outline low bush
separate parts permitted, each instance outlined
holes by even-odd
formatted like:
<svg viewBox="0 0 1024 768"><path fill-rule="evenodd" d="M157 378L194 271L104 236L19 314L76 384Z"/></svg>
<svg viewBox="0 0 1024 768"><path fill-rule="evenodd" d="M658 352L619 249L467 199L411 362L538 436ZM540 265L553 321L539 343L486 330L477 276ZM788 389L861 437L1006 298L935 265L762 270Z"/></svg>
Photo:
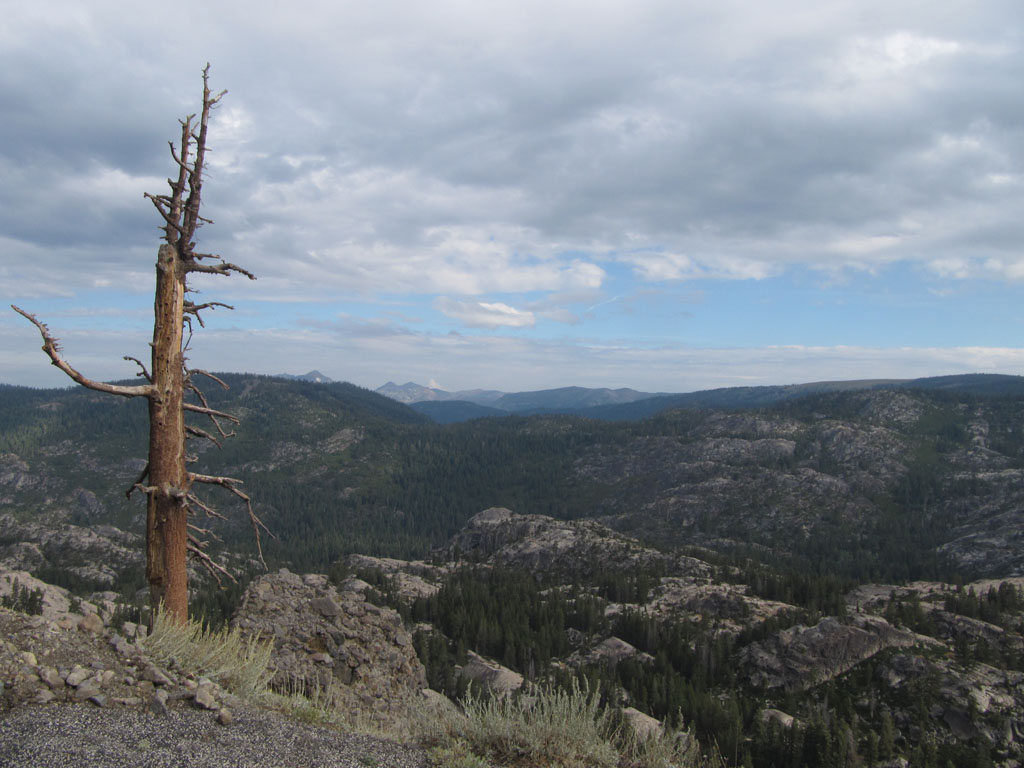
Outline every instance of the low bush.
<svg viewBox="0 0 1024 768"><path fill-rule="evenodd" d="M156 616L152 633L144 640L144 646L149 655L160 664L173 662L184 671L204 675L216 680L229 690L241 696L257 696L265 691L269 678L267 669L273 647L272 641L264 641L257 637L244 638L237 628L212 631L201 621L191 620L185 624L169 619L163 611Z"/></svg>

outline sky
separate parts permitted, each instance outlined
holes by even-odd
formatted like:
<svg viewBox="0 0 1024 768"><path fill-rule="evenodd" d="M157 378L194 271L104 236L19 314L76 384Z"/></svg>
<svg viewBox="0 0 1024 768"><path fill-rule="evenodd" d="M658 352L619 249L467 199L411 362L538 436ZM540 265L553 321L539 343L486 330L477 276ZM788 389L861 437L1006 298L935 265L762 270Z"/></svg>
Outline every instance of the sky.
<svg viewBox="0 0 1024 768"><path fill-rule="evenodd" d="M203 213L214 222L199 231L199 251L216 252L259 278L198 276L198 300L227 302L236 309L210 311L189 345L190 364L211 370L298 374L313 370L370 388L409 381L448 389L532 390L572 385L675 393L717 387L990 372L1024 375L1024 6L1018 0L797 2L553 0L318 2L180 2L169 6L105 0L0 3L0 382L48 388L71 384L42 354L36 328L7 307L15 303L48 324L71 364L93 379L130 378L137 369L122 356L147 358L160 216L142 193L164 193L180 119L198 110L206 62L214 91L228 89L211 122Z"/></svg>

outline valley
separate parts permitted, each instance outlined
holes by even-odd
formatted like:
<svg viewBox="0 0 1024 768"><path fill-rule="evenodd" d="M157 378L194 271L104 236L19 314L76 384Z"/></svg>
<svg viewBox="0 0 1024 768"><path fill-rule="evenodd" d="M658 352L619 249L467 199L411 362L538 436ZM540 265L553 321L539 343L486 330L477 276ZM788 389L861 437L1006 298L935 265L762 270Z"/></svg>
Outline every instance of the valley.
<svg viewBox="0 0 1024 768"><path fill-rule="evenodd" d="M225 374L230 390L207 393L212 406L241 416L236 436L197 457L203 470L240 478L274 536L262 540L268 569L320 575L402 615L431 689L458 697L466 692L546 684L588 686L610 707L692 729L703 744L715 744L729 765L947 765L1018 764L1024 751L1024 391L1015 377L958 377L947 380L692 393L688 404L617 419L568 413L519 414L442 424L395 400L345 384ZM0 387L0 569L27 573L80 594L133 604L142 588L142 506L124 495L144 463L145 408L80 391ZM246 521L225 497L215 504L229 519L207 521L222 541L211 552L240 582L220 590L195 572L193 605L218 622L230 618L247 584L263 574ZM663 396L562 408L653 408Z"/></svg>

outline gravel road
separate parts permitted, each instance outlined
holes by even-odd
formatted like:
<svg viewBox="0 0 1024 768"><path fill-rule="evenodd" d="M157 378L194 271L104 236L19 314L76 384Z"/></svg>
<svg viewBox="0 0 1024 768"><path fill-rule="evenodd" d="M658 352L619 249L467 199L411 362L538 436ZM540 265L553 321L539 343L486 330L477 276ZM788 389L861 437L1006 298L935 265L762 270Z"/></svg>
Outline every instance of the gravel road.
<svg viewBox="0 0 1024 768"><path fill-rule="evenodd" d="M209 712L181 708L159 715L133 709L102 709L87 705L50 705L15 709L0 718L0 768L426 768L428 762L422 750L363 735L343 734L302 724L272 712L260 710L236 710L233 723L225 727L215 722Z"/></svg>

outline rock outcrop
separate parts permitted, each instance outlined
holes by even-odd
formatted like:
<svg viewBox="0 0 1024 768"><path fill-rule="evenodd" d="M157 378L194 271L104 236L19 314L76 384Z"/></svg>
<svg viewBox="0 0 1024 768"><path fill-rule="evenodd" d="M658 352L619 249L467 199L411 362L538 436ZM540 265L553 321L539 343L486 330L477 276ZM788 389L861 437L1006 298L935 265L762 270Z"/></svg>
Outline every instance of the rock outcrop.
<svg viewBox="0 0 1024 768"><path fill-rule="evenodd" d="M524 682L523 676L495 662L485 659L471 650L467 655L467 662L459 669L459 674L469 680L478 684L493 694L505 695L521 688Z"/></svg>
<svg viewBox="0 0 1024 768"><path fill-rule="evenodd" d="M592 520L561 521L547 516L517 514L505 508L491 508L474 515L452 539L447 548L448 557L491 562L495 564L525 568L534 572L563 572L585 578L601 570L621 570L660 565L668 568L674 566L675 558L647 547Z"/></svg>
<svg viewBox="0 0 1024 768"><path fill-rule="evenodd" d="M274 639L271 686L280 692L305 694L352 712L360 712L377 723L401 721L426 684L425 672L415 653L411 638L396 611L374 605L353 589L337 589L322 575L299 576L285 570L257 579L248 588L232 623L246 633Z"/></svg>
<svg viewBox="0 0 1024 768"><path fill-rule="evenodd" d="M0 542L8 541L13 543L0 546L0 567L10 570L35 570L44 565L59 567L89 583L107 586L114 584L121 569L141 567L144 549L141 537L108 525L89 527L60 523L20 522L11 513L0 515ZM78 494L81 499L95 501L95 496L81 489Z"/></svg>
<svg viewBox="0 0 1024 768"><path fill-rule="evenodd" d="M857 664L887 648L907 648L929 640L906 630L895 628L881 617L861 615L844 622L832 617L824 618L812 627L797 626L777 633L763 641L753 643L741 651L741 660L753 685L769 689L778 688L789 691L803 690L836 677L852 668Z"/></svg>

